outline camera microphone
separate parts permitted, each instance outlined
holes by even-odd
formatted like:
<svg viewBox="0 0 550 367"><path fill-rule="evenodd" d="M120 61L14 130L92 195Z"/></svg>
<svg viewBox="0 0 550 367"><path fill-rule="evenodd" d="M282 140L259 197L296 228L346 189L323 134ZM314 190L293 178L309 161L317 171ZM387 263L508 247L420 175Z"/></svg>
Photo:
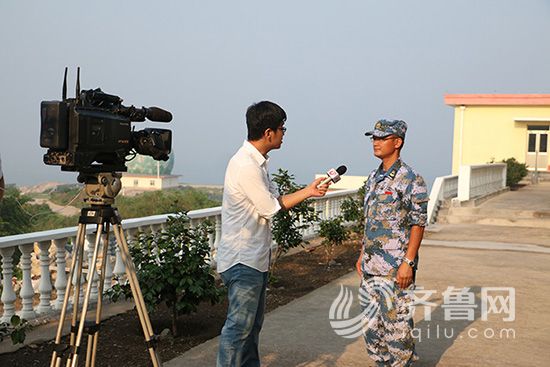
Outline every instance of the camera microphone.
<svg viewBox="0 0 550 367"><path fill-rule="evenodd" d="M145 111L145 117L150 120L152 121L159 122L170 122L172 119L172 115L170 112L157 107L147 107L149 108L142 107Z"/></svg>
<svg viewBox="0 0 550 367"><path fill-rule="evenodd" d="M331 168L328 172L327 170L327 175L328 177L319 184L318 187L326 184L330 182L331 180L334 184L340 180L340 176L346 173L347 169L348 168L344 165L340 165L337 169Z"/></svg>
<svg viewBox="0 0 550 367"><path fill-rule="evenodd" d="M157 107L147 107L137 108L133 106L128 107L124 106L120 106L115 112L121 115L128 117L132 121L142 122L146 119L157 122L170 122L172 119L172 115L170 112Z"/></svg>

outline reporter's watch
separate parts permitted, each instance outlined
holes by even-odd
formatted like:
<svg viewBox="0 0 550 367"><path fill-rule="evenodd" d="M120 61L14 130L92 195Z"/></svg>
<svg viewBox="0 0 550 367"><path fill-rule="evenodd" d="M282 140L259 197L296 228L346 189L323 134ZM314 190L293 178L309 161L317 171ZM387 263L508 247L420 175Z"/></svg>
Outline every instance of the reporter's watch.
<svg viewBox="0 0 550 367"><path fill-rule="evenodd" d="M410 260L406 257L403 257L403 261L408 264L411 268L415 268L414 267L416 264L414 260Z"/></svg>

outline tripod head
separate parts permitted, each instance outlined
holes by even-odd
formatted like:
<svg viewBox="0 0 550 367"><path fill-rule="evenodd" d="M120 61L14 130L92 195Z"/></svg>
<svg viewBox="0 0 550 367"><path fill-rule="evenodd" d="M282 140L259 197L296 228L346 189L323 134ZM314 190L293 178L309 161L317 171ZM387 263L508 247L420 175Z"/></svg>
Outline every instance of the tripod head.
<svg viewBox="0 0 550 367"><path fill-rule="evenodd" d="M85 184L85 195L84 202L91 205L108 206L112 205L117 195L121 189L121 173L116 172L104 173L88 173L80 172L78 178L77 177L78 182Z"/></svg>

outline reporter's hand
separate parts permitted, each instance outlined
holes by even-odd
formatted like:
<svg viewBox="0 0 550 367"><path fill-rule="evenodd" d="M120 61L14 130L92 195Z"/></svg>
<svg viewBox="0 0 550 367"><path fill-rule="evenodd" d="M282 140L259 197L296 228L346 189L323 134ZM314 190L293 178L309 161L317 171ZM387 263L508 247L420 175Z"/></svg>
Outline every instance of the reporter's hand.
<svg viewBox="0 0 550 367"><path fill-rule="evenodd" d="M325 195L331 182L325 184L318 187L325 178L321 177L316 179L313 182L308 185L307 189L308 189L310 193L310 197L321 197Z"/></svg>
<svg viewBox="0 0 550 367"><path fill-rule="evenodd" d="M413 271L412 267L408 264L404 262L403 262L398 269L396 277L396 281L401 289L405 289L406 288L411 284L412 284L413 276Z"/></svg>

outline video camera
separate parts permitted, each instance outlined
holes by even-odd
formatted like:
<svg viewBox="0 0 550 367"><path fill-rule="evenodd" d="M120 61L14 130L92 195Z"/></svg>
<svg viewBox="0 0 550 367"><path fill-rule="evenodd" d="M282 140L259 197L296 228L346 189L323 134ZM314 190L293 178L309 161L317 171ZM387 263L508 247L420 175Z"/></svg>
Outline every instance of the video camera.
<svg viewBox="0 0 550 367"><path fill-rule="evenodd" d="M125 163L139 154L151 156L155 160L168 160L171 149L171 130L150 128L133 132L131 122L150 120L160 122L169 122L173 119L171 113L156 107L140 108L123 106L121 97L104 93L99 89L80 91L80 68L77 69L76 94L75 99L67 98L67 68L65 68L62 95L62 101L41 101L41 123L40 146L49 149L43 158L46 165L60 165L62 171L77 171L88 174L104 172L127 171Z"/></svg>

